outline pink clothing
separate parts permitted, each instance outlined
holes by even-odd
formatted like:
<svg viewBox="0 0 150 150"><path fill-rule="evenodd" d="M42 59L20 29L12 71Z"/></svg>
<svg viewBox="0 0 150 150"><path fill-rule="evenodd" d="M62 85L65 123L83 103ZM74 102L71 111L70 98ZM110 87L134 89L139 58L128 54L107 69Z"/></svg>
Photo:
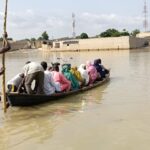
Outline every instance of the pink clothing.
<svg viewBox="0 0 150 150"><path fill-rule="evenodd" d="M60 84L61 90L62 91L69 91L71 87L71 82L68 80L66 78L62 73L56 71L52 71L53 78L55 82Z"/></svg>
<svg viewBox="0 0 150 150"><path fill-rule="evenodd" d="M90 83L93 83L97 78L98 74L96 68L92 65L90 61L87 61L86 66L86 70L87 70L90 77Z"/></svg>

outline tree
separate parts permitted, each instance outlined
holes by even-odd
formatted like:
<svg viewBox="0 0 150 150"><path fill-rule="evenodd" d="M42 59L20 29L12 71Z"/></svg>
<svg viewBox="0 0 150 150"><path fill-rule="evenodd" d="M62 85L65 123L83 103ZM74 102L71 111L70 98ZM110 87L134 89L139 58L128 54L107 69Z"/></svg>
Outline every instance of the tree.
<svg viewBox="0 0 150 150"><path fill-rule="evenodd" d="M44 39L41 37L39 37L38 40L42 41Z"/></svg>
<svg viewBox="0 0 150 150"><path fill-rule="evenodd" d="M138 29L136 29L132 31L131 34L132 36L136 36L136 34L140 33L140 30Z"/></svg>
<svg viewBox="0 0 150 150"><path fill-rule="evenodd" d="M125 29L124 28L122 32L120 32L120 36L130 36L130 33Z"/></svg>
<svg viewBox="0 0 150 150"><path fill-rule="evenodd" d="M89 38L87 33L81 33L80 38L83 39L88 39Z"/></svg>
<svg viewBox="0 0 150 150"><path fill-rule="evenodd" d="M36 38L31 38L30 41L36 41Z"/></svg>
<svg viewBox="0 0 150 150"><path fill-rule="evenodd" d="M107 29L106 31L101 33L100 36L103 37L119 37L120 36L120 32L118 30L114 29Z"/></svg>
<svg viewBox="0 0 150 150"><path fill-rule="evenodd" d="M49 36L45 30L42 34L42 39L44 40L48 40L49 38Z"/></svg>

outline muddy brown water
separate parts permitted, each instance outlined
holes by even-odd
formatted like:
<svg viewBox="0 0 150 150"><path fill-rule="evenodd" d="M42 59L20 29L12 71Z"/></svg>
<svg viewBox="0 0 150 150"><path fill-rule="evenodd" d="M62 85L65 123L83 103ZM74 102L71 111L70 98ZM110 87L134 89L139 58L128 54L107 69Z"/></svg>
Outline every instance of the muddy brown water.
<svg viewBox="0 0 150 150"><path fill-rule="evenodd" d="M52 53L44 52L37 50L20 51L6 54L6 59L6 80L8 80L16 74L20 72L25 62L29 60L39 62L45 59L49 64L54 61L59 61L60 63L69 62L73 65L83 63L87 60L93 60L96 58L102 58L104 65L111 69L111 77L108 83L89 91L54 102L32 107L25 108L17 107L10 107L5 115L0 108L0 150L51 150L111 150L136 150L149 149L150 145L150 67L150 48L136 50L110 51L79 52L69 53L54 52Z"/></svg>

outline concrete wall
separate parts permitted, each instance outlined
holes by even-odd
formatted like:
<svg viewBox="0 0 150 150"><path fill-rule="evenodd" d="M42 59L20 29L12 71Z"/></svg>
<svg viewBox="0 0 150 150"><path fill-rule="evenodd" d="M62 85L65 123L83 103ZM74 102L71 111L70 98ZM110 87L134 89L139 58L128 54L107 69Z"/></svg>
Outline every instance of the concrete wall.
<svg viewBox="0 0 150 150"><path fill-rule="evenodd" d="M147 42L147 40L143 38L140 38L130 37L129 40L130 49L134 49L139 48L146 46Z"/></svg>
<svg viewBox="0 0 150 150"><path fill-rule="evenodd" d="M18 41L11 43L11 48L12 50L25 49L32 47L31 46L30 42L26 40L20 40L22 41Z"/></svg>
<svg viewBox="0 0 150 150"><path fill-rule="evenodd" d="M25 49L32 47L31 46L30 42L26 40L22 40L18 41L14 41L16 42L12 41L10 42L11 46L11 50ZM0 42L0 47L2 47L2 42Z"/></svg>
<svg viewBox="0 0 150 150"><path fill-rule="evenodd" d="M42 41L40 41L36 40L38 41L33 41L29 42L31 43L31 48L41 48L42 46Z"/></svg>
<svg viewBox="0 0 150 150"><path fill-rule="evenodd" d="M149 45L150 45L150 32L142 32L138 34L137 33L136 37L143 38L147 40Z"/></svg>
<svg viewBox="0 0 150 150"><path fill-rule="evenodd" d="M53 47L52 47L48 45L42 45L42 49L44 50L57 51L69 51L74 50L72 51L83 50L105 50L122 49L129 49L143 47L146 40L141 38L132 37L124 36L125 37L120 37L102 38L84 39L79 39L63 41L59 41L53 42ZM59 49L58 47L59 44Z"/></svg>
<svg viewBox="0 0 150 150"><path fill-rule="evenodd" d="M136 37L141 38L143 38L150 37L150 32L142 32L138 34L137 33Z"/></svg>

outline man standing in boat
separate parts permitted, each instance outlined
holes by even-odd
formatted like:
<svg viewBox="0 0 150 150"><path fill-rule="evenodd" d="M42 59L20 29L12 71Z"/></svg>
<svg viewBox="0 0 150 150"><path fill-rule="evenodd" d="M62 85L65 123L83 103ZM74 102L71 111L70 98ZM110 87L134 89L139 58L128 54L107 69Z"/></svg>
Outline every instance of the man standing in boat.
<svg viewBox="0 0 150 150"><path fill-rule="evenodd" d="M44 94L44 70L42 66L38 63L34 62L29 62L31 61L27 62L25 66L23 68L23 72L25 76L25 87L28 94ZM35 80L35 87L33 91L31 87L33 81Z"/></svg>

